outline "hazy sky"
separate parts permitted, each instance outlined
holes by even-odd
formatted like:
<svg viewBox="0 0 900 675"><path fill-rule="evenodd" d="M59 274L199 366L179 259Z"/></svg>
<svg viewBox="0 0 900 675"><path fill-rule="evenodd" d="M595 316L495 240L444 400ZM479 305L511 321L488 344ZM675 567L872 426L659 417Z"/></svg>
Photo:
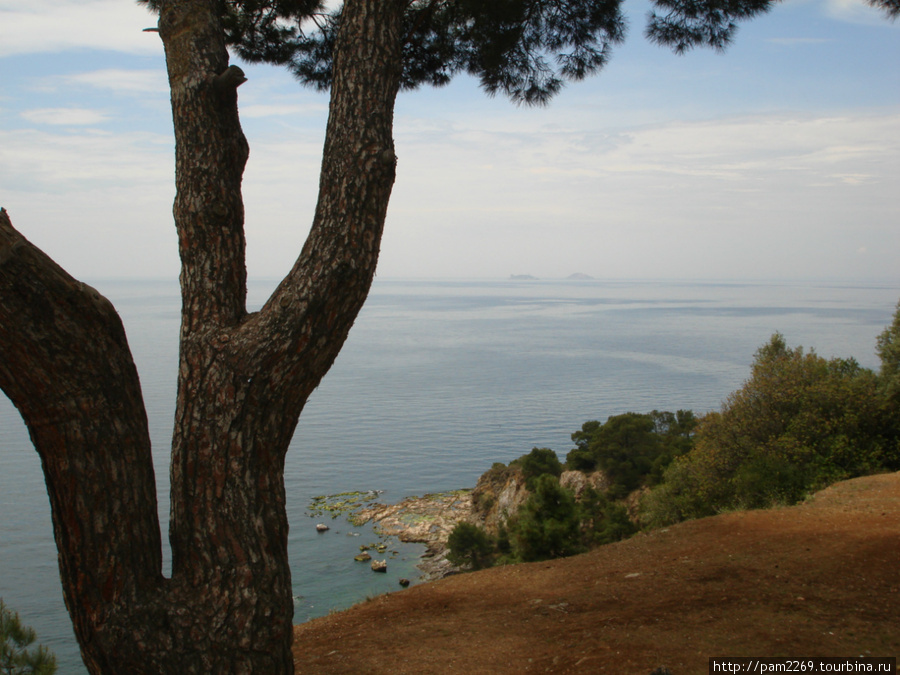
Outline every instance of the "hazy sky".
<svg viewBox="0 0 900 675"><path fill-rule="evenodd" d="M501 278L520 273L549 279L580 272L599 278L875 279L900 284L900 26L854 0L790 0L766 16L744 25L726 54L700 50L679 58L642 37L646 3L625 4L631 18L629 36L600 76L570 85L546 108L520 108L501 98L487 98L472 79L462 77L446 88L400 93L395 120L398 166L378 275ZM156 20L130 0L0 0L0 200L18 229L78 278L177 276L178 260L171 210L173 195L173 141L162 45L157 34L141 32ZM307 233L314 206L328 97L300 86L282 69L246 66L249 81L239 89L241 119L252 150L244 181L250 275L277 278L288 271Z"/></svg>

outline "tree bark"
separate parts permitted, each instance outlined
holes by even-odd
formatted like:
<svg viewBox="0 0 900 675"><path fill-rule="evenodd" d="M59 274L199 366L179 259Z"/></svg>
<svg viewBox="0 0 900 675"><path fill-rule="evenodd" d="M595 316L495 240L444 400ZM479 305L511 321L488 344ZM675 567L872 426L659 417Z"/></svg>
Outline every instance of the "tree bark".
<svg viewBox="0 0 900 675"><path fill-rule="evenodd" d="M118 316L108 301L64 272L14 230L4 210L0 218L0 385L21 411L43 463L52 508L64 593L90 673L291 673L292 602L283 475L285 454L304 404L336 358L369 291L374 274L396 164L392 136L393 106L399 86L403 0L347 0L334 59L334 76L317 208L310 234L294 267L259 313L247 314L241 177L249 151L238 120L236 89L244 77L229 61L213 0L170 0L161 6L159 28L166 50L176 142L176 196L174 212L182 264L182 316L176 416L172 442L170 539L173 552L172 579L162 578L159 531L149 439L138 379Z"/></svg>
<svg viewBox="0 0 900 675"><path fill-rule="evenodd" d="M119 317L110 303L95 290L71 277L14 229L5 210L0 212L0 385L22 414L42 463L50 502L64 595L87 666L91 672L109 672L116 643L133 640L131 618L162 590L160 534L148 427L138 378Z"/></svg>

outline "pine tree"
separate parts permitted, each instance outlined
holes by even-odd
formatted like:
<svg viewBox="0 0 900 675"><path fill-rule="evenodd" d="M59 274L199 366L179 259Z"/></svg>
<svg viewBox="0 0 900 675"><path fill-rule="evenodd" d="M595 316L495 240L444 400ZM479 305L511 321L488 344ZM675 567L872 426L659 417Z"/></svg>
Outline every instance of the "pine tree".
<svg viewBox="0 0 900 675"><path fill-rule="evenodd" d="M87 668L92 674L292 673L292 602L283 470L285 454L304 405L335 360L367 296L374 276L396 167L393 136L394 104L398 91L426 84L441 85L463 72L476 76L489 94L502 93L521 103L545 103L567 82L598 72L626 32L619 0L350 0L326 5L316 0L143 0L160 14L158 28L166 53L175 140L176 199L173 211L181 261L182 314L175 422L170 471L172 574L164 578L154 468L140 383L119 314L95 289L73 278L14 228L6 210L0 210L0 386L22 415L41 460L50 498L64 594ZM284 64L306 84L331 91L317 206L308 237L292 268L259 312L248 312L242 177L249 149L239 121L237 88L246 80L238 67L230 64L228 46L244 60ZM775 0L658 0L649 36L680 51L703 43L720 49L732 36L738 21L770 9ZM570 517L544 527L550 554L564 554L549 542L569 538ZM871 0L892 13L900 0Z"/></svg>

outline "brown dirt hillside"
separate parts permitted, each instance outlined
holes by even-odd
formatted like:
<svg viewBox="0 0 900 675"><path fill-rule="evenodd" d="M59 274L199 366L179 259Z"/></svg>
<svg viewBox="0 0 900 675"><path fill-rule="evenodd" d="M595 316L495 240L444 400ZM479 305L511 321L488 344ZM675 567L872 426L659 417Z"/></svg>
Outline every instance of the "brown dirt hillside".
<svg viewBox="0 0 900 675"><path fill-rule="evenodd" d="M349 609L295 627L295 657L298 673L321 675L344 673L603 673L643 675L664 664L676 675L706 673L710 656L900 656L900 473L860 478L834 485L798 507L724 514L649 533L572 558L499 568L455 576L376 598Z"/></svg>

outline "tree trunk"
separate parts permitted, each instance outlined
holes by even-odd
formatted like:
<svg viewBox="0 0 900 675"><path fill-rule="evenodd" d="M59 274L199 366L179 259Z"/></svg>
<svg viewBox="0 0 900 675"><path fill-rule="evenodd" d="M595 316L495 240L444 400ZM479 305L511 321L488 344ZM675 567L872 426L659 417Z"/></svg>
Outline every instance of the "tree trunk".
<svg viewBox="0 0 900 675"><path fill-rule="evenodd" d="M0 217L0 385L21 411L43 463L52 508L64 593L90 673L291 673L292 603L283 476L284 457L304 403L333 363L370 289L396 166L392 136L393 107L399 84L403 0L347 0L334 59L334 75L317 210L311 232L296 264L260 312L247 315L241 178L248 150L238 119L236 88L244 78L229 62L213 0L170 0L160 8L160 33L166 49L176 141L177 195L174 208L182 265L181 348L171 470L172 579L161 576L160 537L147 426L138 379L118 316L108 301L64 272L14 230L4 210Z"/></svg>
<svg viewBox="0 0 900 675"><path fill-rule="evenodd" d="M115 672L115 645L133 641L131 618L162 590L161 545L149 435L139 382L120 319L111 304L92 288L73 279L13 229L5 209L0 212L0 385L22 414L42 462L50 502L64 595L87 666L92 673Z"/></svg>

